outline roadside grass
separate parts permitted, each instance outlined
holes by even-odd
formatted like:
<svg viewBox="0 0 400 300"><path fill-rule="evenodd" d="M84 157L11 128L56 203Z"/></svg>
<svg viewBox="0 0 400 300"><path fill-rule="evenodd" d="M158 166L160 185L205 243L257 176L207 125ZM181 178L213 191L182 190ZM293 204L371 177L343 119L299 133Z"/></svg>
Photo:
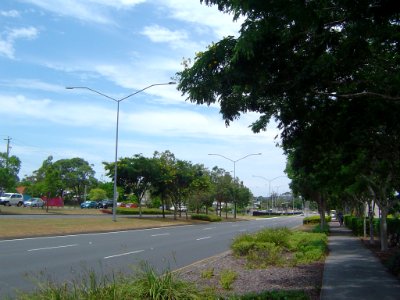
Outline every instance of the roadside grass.
<svg viewBox="0 0 400 300"><path fill-rule="evenodd" d="M251 293L243 295L232 295L224 297L212 289L200 290L192 283L179 279L174 272L167 270L159 274L147 263L143 262L140 266L139 271L133 274L127 276L113 274L111 277L104 276L100 277L96 275L94 271L87 272L86 277L80 277L72 281L59 284L49 281L40 283L35 291L29 292L25 292L19 291L16 300L41 300L45 299L52 300L107 300L111 299L120 300L136 299L171 300L198 300L202 299L213 300L237 300L264 299L281 300L308 299L304 291L266 291L259 293ZM235 272L228 270L221 274L220 282L224 289L229 290L237 275Z"/></svg>
<svg viewBox="0 0 400 300"><path fill-rule="evenodd" d="M104 277L99 278L94 272L89 272L85 278L80 278L71 282L61 284L57 284L53 282L42 283L36 291L28 293L20 292L17 297L18 300L41 300L45 299L70 300L106 300L113 299L117 300L140 299L181 299L185 300L196 299L204 299L201 294L191 283L180 280L169 269L160 275L151 266L146 263L142 263L138 271L130 276L114 275L110 278Z"/></svg>
<svg viewBox="0 0 400 300"><path fill-rule="evenodd" d="M30 237L74 234L83 233L104 232L120 230L140 229L160 227L179 225L192 224L190 221L182 219L174 220L171 218L150 218L145 217L139 218L137 217L133 218L119 217L116 222L112 221L111 217L69 217L67 218L40 218L36 219L24 218L0 218L0 239L4 239Z"/></svg>
<svg viewBox="0 0 400 300"><path fill-rule="evenodd" d="M47 210L46 207L42 208L34 207L27 207L5 206L0 206L0 215L34 215L38 214L40 215L45 214L68 215L72 214L77 215L101 215L103 214L100 210L96 209L82 209L79 207L70 206L62 207L49 207Z"/></svg>

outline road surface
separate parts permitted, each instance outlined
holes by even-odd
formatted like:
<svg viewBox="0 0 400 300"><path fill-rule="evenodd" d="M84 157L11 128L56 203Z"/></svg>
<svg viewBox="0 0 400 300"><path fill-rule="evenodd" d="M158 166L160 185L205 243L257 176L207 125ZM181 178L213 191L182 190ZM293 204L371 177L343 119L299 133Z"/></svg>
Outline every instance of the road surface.
<svg viewBox="0 0 400 300"><path fill-rule="evenodd" d="M82 275L91 271L108 276L119 273L130 273L144 260L159 271L168 269L173 270L228 250L233 239L236 235L258 231L264 228L286 227L291 228L302 224L303 217L294 216L292 217L279 217L268 219L261 218L253 221L211 223L204 225L193 225L113 232L103 233L17 239L0 241L0 298L15 295L15 289L28 291L38 286L35 281L42 282L49 279L58 282L68 280L75 280L79 281Z"/></svg>

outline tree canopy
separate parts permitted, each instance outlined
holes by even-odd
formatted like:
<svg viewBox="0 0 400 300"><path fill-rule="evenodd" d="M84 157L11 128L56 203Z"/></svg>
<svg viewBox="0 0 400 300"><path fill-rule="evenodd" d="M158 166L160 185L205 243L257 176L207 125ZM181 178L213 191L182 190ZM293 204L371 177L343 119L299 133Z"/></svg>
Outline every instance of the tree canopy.
<svg viewBox="0 0 400 300"><path fill-rule="evenodd" d="M383 211L381 224L385 225L385 214L392 203L387 202L388 196L395 190L399 191L399 155L400 126L398 120L400 109L400 2L395 0L336 0L318 1L271 0L267 1L201 0L205 5L216 5L221 12L233 14L233 20L243 20L238 37L229 36L208 46L205 51L197 53L193 61L185 59L183 71L177 73L178 88L191 102L208 105L218 102L222 116L227 124L249 111L259 113L259 119L251 125L254 132L266 130L269 120L275 119L281 132L281 145L290 159L290 177L296 180L293 184L300 193L313 199L319 203L322 217L329 199L345 196L340 191L348 190L358 178L363 178ZM351 165L357 172L349 172Z"/></svg>
<svg viewBox="0 0 400 300"><path fill-rule="evenodd" d="M15 188L18 181L19 180L18 175L21 165L21 163L18 157L13 155L13 156L8 157L7 153L0 153L0 192L4 190L5 191Z"/></svg>

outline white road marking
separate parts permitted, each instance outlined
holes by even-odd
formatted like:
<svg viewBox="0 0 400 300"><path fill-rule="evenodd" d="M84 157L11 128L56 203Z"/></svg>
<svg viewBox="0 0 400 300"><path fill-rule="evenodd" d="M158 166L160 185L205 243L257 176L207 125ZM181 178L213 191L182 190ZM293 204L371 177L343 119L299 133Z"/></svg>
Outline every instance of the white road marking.
<svg viewBox="0 0 400 300"><path fill-rule="evenodd" d="M29 252L34 251L46 250L57 249L61 248L74 247L79 245L77 244L72 244L70 245L64 245L60 246L48 247L40 248L26 250Z"/></svg>
<svg viewBox="0 0 400 300"><path fill-rule="evenodd" d="M169 233L164 233L160 234L155 234L151 235L152 237L163 236L167 236L171 234Z"/></svg>
<svg viewBox="0 0 400 300"><path fill-rule="evenodd" d="M144 250L139 250L135 251L129 252L113 255L109 256L103 258L106 259L117 257L124 256L132 254L141 253L139 252L144 252Z"/></svg>
<svg viewBox="0 0 400 300"><path fill-rule="evenodd" d="M208 236L206 237L204 237L196 239L196 241L207 239L210 239L212 237Z"/></svg>
<svg viewBox="0 0 400 300"><path fill-rule="evenodd" d="M211 230L217 228L215 227L209 227L207 228L202 229L204 230Z"/></svg>

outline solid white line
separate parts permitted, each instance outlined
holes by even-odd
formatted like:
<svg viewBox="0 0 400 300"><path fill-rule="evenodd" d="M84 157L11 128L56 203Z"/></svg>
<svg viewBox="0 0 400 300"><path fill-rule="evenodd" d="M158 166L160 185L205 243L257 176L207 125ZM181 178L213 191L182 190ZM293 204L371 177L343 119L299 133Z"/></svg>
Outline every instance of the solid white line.
<svg viewBox="0 0 400 300"><path fill-rule="evenodd" d="M72 244L70 245L56 246L52 247L48 247L40 248L26 250L29 252L34 251L44 250L55 249L61 248L72 247L78 246L78 244Z"/></svg>
<svg viewBox="0 0 400 300"><path fill-rule="evenodd" d="M171 234L169 233L164 233L160 234L155 234L151 235L152 237L163 236L167 236Z"/></svg>
<svg viewBox="0 0 400 300"><path fill-rule="evenodd" d="M136 250L138 251L134 251L120 254L108 256L106 257L103 258L106 259L117 257L124 256L137 253L143 252L145 250Z"/></svg>
<svg viewBox="0 0 400 300"><path fill-rule="evenodd" d="M206 239L210 239L212 237L208 236L206 237L204 237L196 239L197 241Z"/></svg>

